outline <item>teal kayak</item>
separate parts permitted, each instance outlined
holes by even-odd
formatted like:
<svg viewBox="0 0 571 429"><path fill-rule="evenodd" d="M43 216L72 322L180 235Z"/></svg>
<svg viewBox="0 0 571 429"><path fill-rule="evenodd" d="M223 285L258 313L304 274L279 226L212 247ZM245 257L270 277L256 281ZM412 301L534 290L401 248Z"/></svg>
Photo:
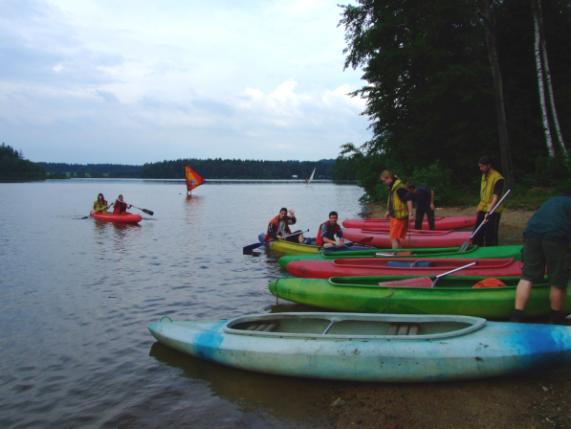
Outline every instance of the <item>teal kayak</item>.
<svg viewBox="0 0 571 429"><path fill-rule="evenodd" d="M347 251L323 251L313 254L302 254L282 256L279 260L280 267L284 269L289 262L301 260L332 260L346 258L393 258L397 257L410 258L479 258L512 258L518 261L522 259L522 245L506 245L502 246L483 247L472 246L462 253L459 247L441 248L398 249L394 250L388 249L374 249Z"/></svg>
<svg viewBox="0 0 571 429"><path fill-rule="evenodd" d="M280 313L242 316L231 320L173 321L169 316L149 324L148 329L160 343L189 355L235 368L277 375L326 379L384 382L438 382L491 377L527 371L541 366L550 367L568 361L571 357L571 328L567 326L489 322L481 318L461 316L386 315L312 312L308 313Z"/></svg>

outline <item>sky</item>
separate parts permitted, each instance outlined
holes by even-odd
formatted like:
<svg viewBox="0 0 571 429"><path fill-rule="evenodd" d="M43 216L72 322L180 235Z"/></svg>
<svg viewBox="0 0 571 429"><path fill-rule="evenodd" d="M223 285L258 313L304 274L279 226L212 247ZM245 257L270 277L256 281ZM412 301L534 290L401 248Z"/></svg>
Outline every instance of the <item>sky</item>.
<svg viewBox="0 0 571 429"><path fill-rule="evenodd" d="M25 158L38 162L138 164L184 158L219 158L282 160L315 160L337 157L341 145L349 142L359 145L371 138L368 120L362 114L366 101L348 94L364 85L361 70L344 69L344 28L338 25L342 10L334 0L0 0L0 141L22 152Z"/></svg>

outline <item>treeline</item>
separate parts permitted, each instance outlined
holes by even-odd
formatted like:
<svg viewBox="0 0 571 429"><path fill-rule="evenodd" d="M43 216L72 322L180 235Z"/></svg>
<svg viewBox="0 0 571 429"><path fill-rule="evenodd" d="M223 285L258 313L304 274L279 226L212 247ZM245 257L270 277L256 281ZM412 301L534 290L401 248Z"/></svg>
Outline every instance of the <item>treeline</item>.
<svg viewBox="0 0 571 429"><path fill-rule="evenodd" d="M143 167L139 166L116 164L78 164L56 163L39 163L46 171L49 178L55 179L78 178L140 178Z"/></svg>
<svg viewBox="0 0 571 429"><path fill-rule="evenodd" d="M440 195L450 199L461 198L468 191L477 198L479 178L478 159L483 155L491 156L504 174L513 178L511 185L527 190L540 187L556 188L571 185L571 166L565 154L564 137L571 138L571 63L571 39L567 36L571 23L571 2L563 0L498 1L480 0L358 0L355 5L344 6L341 23L346 33L346 67L362 68L365 85L354 93L365 97L367 103L364 113L370 120L373 136L370 141L349 143L344 146L334 170L336 179L358 179L372 199L382 198L385 192L378 180L379 172L388 167L409 180L426 183L438 189ZM549 82L552 86L554 98L542 98L538 89L542 88L547 96ZM502 108L505 112L505 124L499 119Z"/></svg>
<svg viewBox="0 0 571 429"><path fill-rule="evenodd" d="M23 158L23 154L3 143L0 146L0 181L17 181L40 180L45 179L46 174L43 168L39 165Z"/></svg>
<svg viewBox="0 0 571 429"><path fill-rule="evenodd" d="M184 178L184 166L189 165L204 178L231 179L289 179L296 177L303 179L309 177L313 169L317 169L314 179L331 179L333 167L336 161L332 159L314 162L310 161L271 161L227 159L216 158L203 160L197 159L183 159L144 164L142 168L142 178Z"/></svg>
<svg viewBox="0 0 571 429"><path fill-rule="evenodd" d="M333 175L332 171L336 161L332 159L314 162L308 161L270 161L250 160L218 159L183 159L150 163L139 166L112 164L77 164L55 163L39 163L46 171L49 178L135 178L158 179L184 179L184 166L189 165L205 178L220 179L290 179L297 176L300 180L309 177L313 169L317 169L314 179L331 179Z"/></svg>

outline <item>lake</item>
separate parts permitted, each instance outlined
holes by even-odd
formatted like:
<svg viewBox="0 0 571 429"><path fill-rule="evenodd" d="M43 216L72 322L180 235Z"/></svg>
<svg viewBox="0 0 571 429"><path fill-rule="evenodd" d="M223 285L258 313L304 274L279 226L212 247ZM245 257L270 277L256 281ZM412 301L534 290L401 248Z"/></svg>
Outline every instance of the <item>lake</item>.
<svg viewBox="0 0 571 429"><path fill-rule="evenodd" d="M341 219L359 215L362 190L355 186L326 183L208 184L196 189L192 198L187 198L184 183L134 180L71 180L34 183L0 184L0 322L3 330L0 345L0 427L142 427L173 426L202 427L292 427L326 425L326 419L311 406L329 396L338 383L283 378L243 372L196 360L157 344L145 325L165 314L177 319L206 318L229 318L260 311L276 302L266 289L269 281L280 274L274 257L263 255L257 258L242 255L242 247L253 242L283 205L296 210L299 228L314 231L332 209L338 211ZM127 202L155 211L153 217L146 215L138 227L98 223L86 217L98 192L103 192L109 202L122 192Z"/></svg>

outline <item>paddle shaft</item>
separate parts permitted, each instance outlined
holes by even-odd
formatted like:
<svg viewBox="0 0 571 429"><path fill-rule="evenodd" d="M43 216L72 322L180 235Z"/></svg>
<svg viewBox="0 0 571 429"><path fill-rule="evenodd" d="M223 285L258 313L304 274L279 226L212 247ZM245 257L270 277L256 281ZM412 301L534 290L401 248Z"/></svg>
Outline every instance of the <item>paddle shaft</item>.
<svg viewBox="0 0 571 429"><path fill-rule="evenodd" d="M436 275L432 283L432 287L435 287L439 279L448 275L462 270L477 264L475 260L472 262L464 265L451 270L440 274Z"/></svg>
<svg viewBox="0 0 571 429"><path fill-rule="evenodd" d="M501 198L496 204L488 213L488 217L493 214L496 210L502 203L509 194L511 191L511 189L508 189ZM473 239L475 236L487 221L486 217L474 231L469 239Z"/></svg>
<svg viewBox="0 0 571 429"><path fill-rule="evenodd" d="M130 206L142 211L147 214L151 215L152 217L154 214L155 213L151 210L145 209L146 208L141 208L129 203L125 203L128 204Z"/></svg>

